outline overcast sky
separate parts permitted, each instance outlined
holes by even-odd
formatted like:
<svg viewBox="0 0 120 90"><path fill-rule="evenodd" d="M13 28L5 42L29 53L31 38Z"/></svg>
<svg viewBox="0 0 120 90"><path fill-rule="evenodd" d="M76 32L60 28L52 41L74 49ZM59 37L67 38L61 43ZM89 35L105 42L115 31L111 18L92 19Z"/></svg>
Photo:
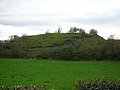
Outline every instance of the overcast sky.
<svg viewBox="0 0 120 90"><path fill-rule="evenodd" d="M48 29L51 32L55 32L60 25L63 29L62 32L66 32L68 31L70 27L72 27L76 26L76 27L85 29L88 33L90 29L96 29L98 32L98 34L105 38L108 38L110 34L111 35L115 35L115 38L120 38L120 0L0 0L0 40L9 39L7 38L11 35L21 35L26 33L28 35L32 35L45 33Z"/></svg>

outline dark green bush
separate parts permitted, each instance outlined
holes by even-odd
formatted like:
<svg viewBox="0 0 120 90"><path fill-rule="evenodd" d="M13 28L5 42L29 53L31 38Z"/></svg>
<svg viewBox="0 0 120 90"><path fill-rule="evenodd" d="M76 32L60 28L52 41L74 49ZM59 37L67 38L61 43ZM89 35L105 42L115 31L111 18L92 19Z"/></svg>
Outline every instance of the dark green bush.
<svg viewBox="0 0 120 90"><path fill-rule="evenodd" d="M104 78L105 79L91 80L78 80L76 86L76 90L120 90L120 80L115 81Z"/></svg>

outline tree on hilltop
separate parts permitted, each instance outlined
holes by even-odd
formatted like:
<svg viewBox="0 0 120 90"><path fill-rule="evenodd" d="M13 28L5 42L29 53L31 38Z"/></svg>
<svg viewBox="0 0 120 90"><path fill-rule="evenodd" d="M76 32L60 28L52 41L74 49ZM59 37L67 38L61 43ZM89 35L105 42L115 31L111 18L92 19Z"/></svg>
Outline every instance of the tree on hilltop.
<svg viewBox="0 0 120 90"><path fill-rule="evenodd" d="M89 33L90 34L98 35L96 34L98 34L97 30L93 29L91 29Z"/></svg>

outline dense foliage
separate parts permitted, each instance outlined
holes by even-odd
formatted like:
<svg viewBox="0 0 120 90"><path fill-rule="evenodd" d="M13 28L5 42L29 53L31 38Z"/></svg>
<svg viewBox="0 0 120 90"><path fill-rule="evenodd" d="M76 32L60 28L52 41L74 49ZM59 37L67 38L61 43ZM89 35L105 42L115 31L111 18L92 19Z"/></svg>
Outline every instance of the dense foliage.
<svg viewBox="0 0 120 90"><path fill-rule="evenodd" d="M108 78L103 78L105 79L93 80L79 80L76 85L77 90L120 90L120 80L115 81L107 79Z"/></svg>
<svg viewBox="0 0 120 90"><path fill-rule="evenodd" d="M32 36L27 36L19 37L15 35L10 37L10 40L2 41L0 41L0 57L19 58L32 58L37 59L35 58L48 59L53 59L72 60L120 60L120 40L115 40L110 38L107 40L106 40L101 37L97 35L97 31L93 29L91 29L90 34L82 33L85 31L81 29L77 29L80 33L48 33L40 35ZM70 30L76 30L74 28Z"/></svg>

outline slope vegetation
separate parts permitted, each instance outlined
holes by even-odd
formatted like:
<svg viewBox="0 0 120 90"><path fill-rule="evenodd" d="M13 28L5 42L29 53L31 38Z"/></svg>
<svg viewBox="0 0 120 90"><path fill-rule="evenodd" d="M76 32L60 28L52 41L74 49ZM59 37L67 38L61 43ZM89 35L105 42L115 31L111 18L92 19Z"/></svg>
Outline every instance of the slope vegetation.
<svg viewBox="0 0 120 90"><path fill-rule="evenodd" d="M0 52L0 57L19 58L31 58L38 59L36 58L43 59L51 59L70 60L120 60L120 41L118 40L110 39L106 40L98 35L94 34L89 34L71 33L48 33L46 34L37 35L31 36L26 36L20 37L14 36L14 38L9 41L3 42L0 45L1 45Z"/></svg>
<svg viewBox="0 0 120 90"><path fill-rule="evenodd" d="M55 34L49 33L50 34L46 34L34 36L28 36L27 35L26 40L29 46L29 54L27 55L31 55L28 57L35 58L42 58L40 57L47 59L45 58L62 59L76 60L85 59L89 59L89 58L90 56L95 57L93 56L95 55L91 55L94 54L99 51L102 47L105 40L101 37L97 35L84 34L72 33L65 34L63 33L60 34L56 33ZM96 56L95 58L90 58L91 59L96 59ZM99 55L98 57L100 57Z"/></svg>

